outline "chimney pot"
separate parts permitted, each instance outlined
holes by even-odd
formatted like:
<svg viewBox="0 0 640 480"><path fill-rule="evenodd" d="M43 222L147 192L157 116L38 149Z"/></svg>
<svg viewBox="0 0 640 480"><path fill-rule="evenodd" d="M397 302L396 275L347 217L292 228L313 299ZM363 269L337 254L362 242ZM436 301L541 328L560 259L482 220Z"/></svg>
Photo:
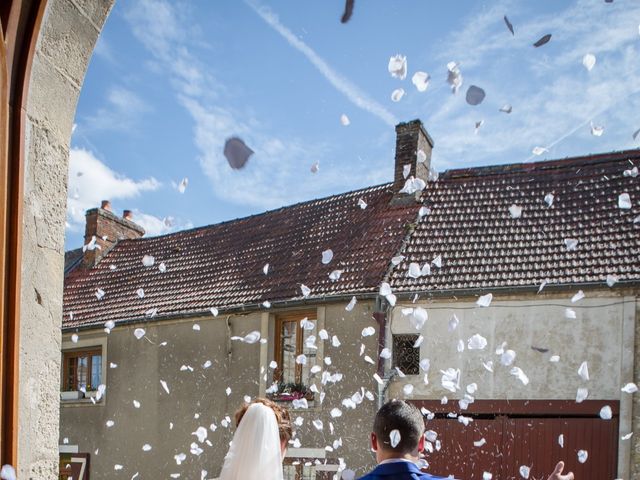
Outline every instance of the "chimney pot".
<svg viewBox="0 0 640 480"><path fill-rule="evenodd" d="M396 148L393 191L397 193L403 188L407 179L411 177L423 180L426 184L430 179L431 156L434 143L430 136L419 119L408 122L399 124L395 127L396 131Z"/></svg>
<svg viewBox="0 0 640 480"><path fill-rule="evenodd" d="M123 218L130 221L133 221L133 214L131 210L124 210L123 213Z"/></svg>
<svg viewBox="0 0 640 480"><path fill-rule="evenodd" d="M105 210L112 211L111 204L112 203L108 200L102 200L100 209L101 208Z"/></svg>

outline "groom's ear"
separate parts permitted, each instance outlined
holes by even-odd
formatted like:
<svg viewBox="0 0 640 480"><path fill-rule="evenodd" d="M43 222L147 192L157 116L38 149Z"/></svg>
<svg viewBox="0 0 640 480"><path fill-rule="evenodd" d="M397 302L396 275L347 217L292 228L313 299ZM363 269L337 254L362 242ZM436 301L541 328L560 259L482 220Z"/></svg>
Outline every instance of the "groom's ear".
<svg viewBox="0 0 640 480"><path fill-rule="evenodd" d="M371 434L371 447L373 451L377 451L378 450L378 446L377 437L375 433L373 431Z"/></svg>
<svg viewBox="0 0 640 480"><path fill-rule="evenodd" d="M423 452L425 447L425 436L424 434L420 436L420 439L418 445L418 450L419 452Z"/></svg>

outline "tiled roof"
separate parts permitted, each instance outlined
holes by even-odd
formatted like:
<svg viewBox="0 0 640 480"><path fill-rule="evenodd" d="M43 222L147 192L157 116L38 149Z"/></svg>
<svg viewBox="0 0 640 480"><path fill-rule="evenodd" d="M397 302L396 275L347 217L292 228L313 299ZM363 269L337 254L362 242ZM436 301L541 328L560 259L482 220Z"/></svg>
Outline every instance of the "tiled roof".
<svg viewBox="0 0 640 480"><path fill-rule="evenodd" d="M81 261L83 257L83 248L76 248L78 249L70 250L65 252L65 264L64 269L65 275L67 274L77 266L78 266Z"/></svg>
<svg viewBox="0 0 640 480"><path fill-rule="evenodd" d="M428 184L423 197L431 212L418 225L403 253L407 259L395 268L390 277L393 290L397 293L425 290L438 291L468 289L489 290L502 287L539 286L545 279L550 284L580 284L605 281L608 274L618 275L621 281L640 281L640 177L624 176L624 171L640 165L640 150L622 152L561 160L447 171L436 183ZM441 269L431 265L431 274L416 279L407 277L409 264L430 262L440 254L442 261ZM621 193L629 193L632 209L619 209L618 200ZM512 218L508 209L514 204L523 208L521 218ZM576 239L579 243L574 251L568 251L564 239ZM549 192L555 197L550 208L544 200Z"/></svg>
<svg viewBox="0 0 640 480"><path fill-rule="evenodd" d="M577 285L605 281L608 274L616 274L622 282L640 282L640 177L624 176L623 172L640 164L640 150L541 162L445 171L438 181L428 183L421 200L431 211L416 224L419 203L393 204L390 184L307 202L254 216L159 237L120 241L94 269L75 268L65 278L63 327L68 328L101 324L107 320L143 319L148 310L157 308L157 315L173 315L259 304L265 301L302 300L301 283L312 289L309 299L376 292L387 274L394 292L482 290L539 286L542 282ZM415 279L406 277L410 262L429 263L439 254L443 267L431 266L431 274ZM402 249L406 259L389 273L390 259ZM620 209L617 199L621 193L629 193L632 209ZM331 248L335 256L328 266L320 262L322 251ZM154 255L156 264L151 268L142 266L143 255ZM513 219L508 209L514 204L522 208L522 217ZM345 271L337 282L330 281L328 274L337 269ZM578 239L576 251L567 250L565 239ZM364 211L356 204L361 197L369 205ZM410 227L416 227L406 245L402 246ZM549 207L544 198L553 193L553 205ZM95 294L98 288L106 293L100 301ZM164 274L157 269L162 261L167 266ZM140 287L145 291L143 300L135 293ZM270 266L268 276L261 271L267 262Z"/></svg>
<svg viewBox="0 0 640 480"><path fill-rule="evenodd" d="M94 269L76 268L65 277L64 300L64 328L101 324L107 320L123 320L143 318L149 309L157 308L157 315L171 315L206 311L211 307L223 308L289 299L302 299L300 285L304 284L311 289L310 298L334 295L375 292L388 270L389 260L399 249L409 224L415 221L419 205L391 206L392 193L389 184L299 204L258 215L219 224L158 237L120 241ZM335 256L328 265L321 264L322 252L331 248ZM151 255L156 259L153 267L142 266L143 255ZM340 279L334 282L329 279L329 274L336 269L345 270ZM369 205L363 210L357 205L360 197ZM106 292L100 301L95 294L98 288ZM166 265L166 273L161 273L158 267L161 262ZM265 263L270 264L268 275L262 273ZM136 292L141 287L144 291L144 298L139 298Z"/></svg>

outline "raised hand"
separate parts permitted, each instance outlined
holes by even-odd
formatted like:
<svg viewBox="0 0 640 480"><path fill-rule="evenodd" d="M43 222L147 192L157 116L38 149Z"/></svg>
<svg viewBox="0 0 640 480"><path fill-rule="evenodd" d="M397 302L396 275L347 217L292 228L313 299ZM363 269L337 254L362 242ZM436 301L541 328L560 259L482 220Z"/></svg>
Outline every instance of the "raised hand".
<svg viewBox="0 0 640 480"><path fill-rule="evenodd" d="M556 466L554 470L547 480L574 480L574 474L571 472L565 475L562 474L564 467L564 461L559 461Z"/></svg>

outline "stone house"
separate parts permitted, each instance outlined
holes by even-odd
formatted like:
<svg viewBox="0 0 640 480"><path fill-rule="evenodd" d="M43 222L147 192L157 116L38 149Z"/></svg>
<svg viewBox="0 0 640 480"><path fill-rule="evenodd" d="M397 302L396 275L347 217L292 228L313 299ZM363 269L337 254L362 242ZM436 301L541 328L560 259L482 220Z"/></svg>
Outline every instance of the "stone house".
<svg viewBox="0 0 640 480"><path fill-rule="evenodd" d="M430 471L462 478L482 478L485 471L497 478L516 478L525 466L534 479L562 458L582 478L631 478L639 461L640 441L627 436L640 421L639 404L624 385L637 380L636 327L640 273L640 185L637 178L638 150L551 161L445 171L438 179L429 168L433 141L418 120L398 125L394 182L303 203L240 219L149 239L131 219L115 216L107 204L87 212L86 248L67 253L65 273L60 426L62 464L83 457L94 478L213 478L218 474L233 431L232 413L246 399L267 395L288 405L298 426L285 462L288 479L331 478L346 466L360 475L374 465L367 438L376 409L387 398L407 398L422 408L427 421Z"/></svg>

